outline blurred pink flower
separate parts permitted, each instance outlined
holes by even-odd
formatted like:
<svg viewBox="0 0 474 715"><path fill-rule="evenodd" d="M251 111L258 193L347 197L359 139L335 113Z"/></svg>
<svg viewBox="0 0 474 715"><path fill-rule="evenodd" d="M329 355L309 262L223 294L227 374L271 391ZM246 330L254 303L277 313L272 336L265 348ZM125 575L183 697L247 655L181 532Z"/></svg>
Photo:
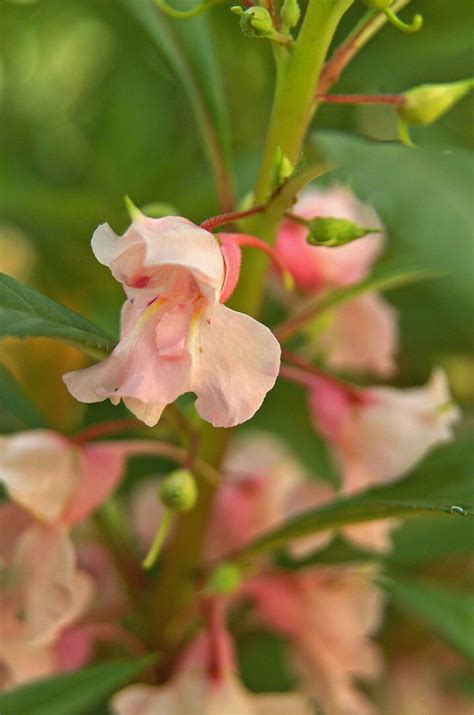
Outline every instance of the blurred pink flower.
<svg viewBox="0 0 474 715"><path fill-rule="evenodd" d="M293 276L298 287L305 292L313 293L327 287L341 287L357 282L367 276L373 264L382 250L383 236L376 232L337 248L312 246L305 241L308 231L303 225L290 220L284 220L277 238L276 248L287 268ZM293 209L293 213L305 219L328 216L347 219L366 227L382 229L382 225L375 211L369 206L358 201L349 190L341 186L335 186L329 189L321 190L312 189L303 193Z"/></svg>
<svg viewBox="0 0 474 715"><path fill-rule="evenodd" d="M74 549L64 529L55 529L50 526L33 523L15 504L5 504L0 506L0 552L2 571L2 596L0 602L0 637L2 645L0 659L0 687L7 687L54 672L58 666L55 646L61 631L80 617L90 603L94 590L93 580L85 573L76 568Z"/></svg>
<svg viewBox="0 0 474 715"><path fill-rule="evenodd" d="M321 355L330 367L356 372L369 372L386 377L394 373L398 336L395 310L377 293L370 292L343 303L325 316L322 324L317 323L308 331L315 353ZM315 294L350 285L366 277L381 252L384 238L383 234L372 234L340 247L326 247L312 246L306 242L307 230L303 225L285 219L281 227L276 244L276 250L294 278L298 288L305 294ZM320 216L328 216L347 219L364 226L382 229L380 219L371 207L358 201L350 191L339 185L325 190L311 190L304 192L294 208L294 213L304 218L310 219Z"/></svg>
<svg viewBox="0 0 474 715"><path fill-rule="evenodd" d="M385 377L393 375L396 370L395 356L398 340L396 311L378 293L368 293L342 304L332 312L321 333L317 336L318 347L327 365L332 368L354 372L368 372Z"/></svg>
<svg viewBox="0 0 474 715"><path fill-rule="evenodd" d="M192 643L184 654L173 678L167 683L159 687L150 685L131 685L115 695L112 701L112 712L116 715L203 715L290 715L311 715L312 709L304 697L296 693L284 694L268 694L256 695L247 691L237 678L235 661L230 640L226 632L217 633L219 654L213 651L216 645L207 635L201 635Z"/></svg>
<svg viewBox="0 0 474 715"><path fill-rule="evenodd" d="M267 392L273 387L279 370L280 350L278 342L267 328L248 316L231 310L219 303L226 279L225 262L217 240L212 234L180 217L152 219L142 216L137 218L122 237L116 236L108 225L101 225L94 234L91 245L98 260L109 267L115 278L122 283L128 298L122 310L120 342L108 359L89 368L65 374L64 380L70 392L82 402L97 402L109 398L116 405L122 398L130 410L150 427L157 423L164 408L181 394L191 391L197 394L196 408L201 417L216 426L228 427L249 419L259 408ZM228 278L231 284L235 277Z"/></svg>
<svg viewBox="0 0 474 715"><path fill-rule="evenodd" d="M442 370L436 368L425 387L402 389L387 387L373 387L349 393L345 387L316 378L310 396L311 411L316 425L332 443L342 467L345 490L351 493L371 485L392 481L403 476L411 469L435 446L452 439L452 427L459 417L459 410L452 402L445 374Z"/></svg>
<svg viewBox="0 0 474 715"><path fill-rule="evenodd" d="M305 691L313 697L328 715L368 715L374 712L371 704L355 687L355 679L371 680L379 676L381 671L381 654L370 638L380 626L383 607L383 595L371 582L371 574L362 568L340 567L316 567L293 574L258 577L244 586L245 594L255 601L258 612L267 626L288 637L293 647L294 661Z"/></svg>

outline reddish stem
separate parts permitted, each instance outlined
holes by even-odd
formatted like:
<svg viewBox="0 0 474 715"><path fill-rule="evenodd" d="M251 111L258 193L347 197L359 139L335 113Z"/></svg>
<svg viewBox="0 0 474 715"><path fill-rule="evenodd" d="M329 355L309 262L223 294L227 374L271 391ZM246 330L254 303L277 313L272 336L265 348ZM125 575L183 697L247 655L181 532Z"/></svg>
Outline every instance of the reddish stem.
<svg viewBox="0 0 474 715"><path fill-rule="evenodd" d="M252 247L262 251L268 255L283 273L287 274L288 270L281 258L274 248L260 239L250 234L241 234L238 233L234 234L226 234L240 247Z"/></svg>
<svg viewBox="0 0 474 715"><path fill-rule="evenodd" d="M71 437L70 438L72 442L79 444L90 441L98 437L102 437L117 433L143 428L143 423L135 419L129 418L124 418L124 419L109 421L92 425L80 431Z"/></svg>
<svg viewBox="0 0 474 715"><path fill-rule="evenodd" d="M224 605L222 601L215 596L205 599L202 603L202 610L207 621L209 642L209 675L212 680L216 681L221 680L225 673L228 662L228 655L226 647L226 643L223 636L225 630L224 619Z"/></svg>
<svg viewBox="0 0 474 715"><path fill-rule="evenodd" d="M359 401L361 398L361 390L357 387L344 381L344 380L328 374L323 370L306 361L306 360L288 350L282 350L282 359L298 368L296 371L291 367L283 365L280 370L280 375L300 384L310 387L313 383L315 378L331 383L343 390L354 400Z"/></svg>
<svg viewBox="0 0 474 715"><path fill-rule="evenodd" d="M201 223L201 228L210 231L219 226L230 223L237 220L251 216L264 211L266 209L266 205L261 204L247 210L238 212L233 212L221 214L210 218Z"/></svg>
<svg viewBox="0 0 474 715"><path fill-rule="evenodd" d="M344 95L334 95L318 94L315 99L326 103L337 104L369 105L367 104L392 105L401 105L405 102L403 95L354 95L350 94Z"/></svg>

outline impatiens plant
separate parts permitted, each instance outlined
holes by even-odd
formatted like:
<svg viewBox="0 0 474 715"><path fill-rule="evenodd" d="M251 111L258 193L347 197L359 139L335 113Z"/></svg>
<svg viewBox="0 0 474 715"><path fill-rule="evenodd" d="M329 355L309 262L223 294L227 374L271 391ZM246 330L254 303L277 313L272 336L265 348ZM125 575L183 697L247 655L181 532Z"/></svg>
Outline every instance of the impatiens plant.
<svg viewBox="0 0 474 715"><path fill-rule="evenodd" d="M216 8L224 1L119 0L115 3L77 3L79 10L41 2L19 6L11 0L9 22L26 18L34 30L5 55L6 72L18 86L19 115L33 122L38 162L55 188L44 195L25 182L28 197L17 226L0 234L0 412L0 715L312 715L467 713L474 603L463 580L474 533L473 458L465 433L470 419L456 403L468 401L472 365L463 342L465 293L449 287L466 269L437 245L464 231L466 214L455 203L466 187L448 188L451 155L413 146L425 142L422 127L429 127L469 93L474 81L461 79L412 87L420 75L411 68L397 94L367 94L392 85L382 43L376 82L366 64L364 80L349 82L350 95L332 90L350 74L352 61L379 32L403 48L423 37L423 16L404 14L409 0L245 0L241 6ZM372 141L325 130L332 105L355 105L356 124ZM63 33L42 63L35 56L45 26L54 33L57 12ZM77 111L94 82L109 89L98 111ZM444 333L459 330L459 344L446 356ZM96 122L106 139L88 142L86 125ZM189 103L180 116L174 94L179 85ZM122 35L134 45L129 52L114 40ZM16 215L6 193L5 220ZM31 250L27 232L38 233L38 246ZM156 64L168 78L156 86ZM401 286L402 299L384 294ZM121 150L107 156L116 136ZM111 68L123 62L118 83ZM196 131L189 126L189 108L197 121ZM273 89L271 109L263 85ZM54 97L54 113L43 97Z"/></svg>

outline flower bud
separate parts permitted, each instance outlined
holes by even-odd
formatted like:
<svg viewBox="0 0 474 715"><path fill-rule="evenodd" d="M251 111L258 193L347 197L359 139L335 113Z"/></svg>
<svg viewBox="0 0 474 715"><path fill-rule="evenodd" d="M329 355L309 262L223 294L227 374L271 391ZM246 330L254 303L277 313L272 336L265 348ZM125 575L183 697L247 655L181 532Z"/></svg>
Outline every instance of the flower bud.
<svg viewBox="0 0 474 715"><path fill-rule="evenodd" d="M221 564L214 569L211 574L205 589L206 592L213 593L226 594L234 592L240 585L242 578L240 569L233 563L228 562Z"/></svg>
<svg viewBox="0 0 474 715"><path fill-rule="evenodd" d="M244 11L240 6L235 6L230 9L235 14L240 16L240 26L244 34L250 37L267 38L273 37L275 33L271 16L268 10L259 6L253 6Z"/></svg>
<svg viewBox="0 0 474 715"><path fill-rule="evenodd" d="M408 124L421 125L427 125L431 124L444 114L470 91L474 86L474 79L470 79L446 84L428 84L413 88L404 93L404 102L398 110L400 118Z"/></svg>
<svg viewBox="0 0 474 715"><path fill-rule="evenodd" d="M280 16L283 25L289 28L295 27L298 23L300 18L301 12L299 5L298 0L285 0L285 1L282 7Z"/></svg>
<svg viewBox="0 0 474 715"><path fill-rule="evenodd" d="M307 240L311 245L334 247L341 246L366 235L370 233L380 232L380 229L362 227L355 223L346 219L330 217L318 217L307 222L309 233Z"/></svg>
<svg viewBox="0 0 474 715"><path fill-rule="evenodd" d="M192 473L186 469L178 469L165 478L160 487L159 492L160 499L165 506L171 510L184 512L192 509L195 505L198 494L195 479Z"/></svg>

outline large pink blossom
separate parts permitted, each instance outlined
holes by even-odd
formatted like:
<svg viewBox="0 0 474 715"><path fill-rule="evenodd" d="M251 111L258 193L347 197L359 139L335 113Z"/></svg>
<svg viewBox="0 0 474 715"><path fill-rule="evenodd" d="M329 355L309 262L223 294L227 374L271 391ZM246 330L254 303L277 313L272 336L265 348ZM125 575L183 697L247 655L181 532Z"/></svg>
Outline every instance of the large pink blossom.
<svg viewBox="0 0 474 715"><path fill-rule="evenodd" d="M229 427L252 417L275 382L279 368L280 350L278 342L267 328L247 315L233 311L220 303L226 276L224 259L216 237L181 217L151 219L141 216L133 223L123 236L117 237L107 225L101 225L94 234L91 245L98 260L109 267L114 277L122 283L128 298L122 310L120 342L109 358L94 366L64 375L64 380L71 393L82 402L97 402L109 398L115 405L122 399L132 412L150 426L156 424L164 408L181 394L192 391L197 395L196 408L201 417L216 426Z"/></svg>

